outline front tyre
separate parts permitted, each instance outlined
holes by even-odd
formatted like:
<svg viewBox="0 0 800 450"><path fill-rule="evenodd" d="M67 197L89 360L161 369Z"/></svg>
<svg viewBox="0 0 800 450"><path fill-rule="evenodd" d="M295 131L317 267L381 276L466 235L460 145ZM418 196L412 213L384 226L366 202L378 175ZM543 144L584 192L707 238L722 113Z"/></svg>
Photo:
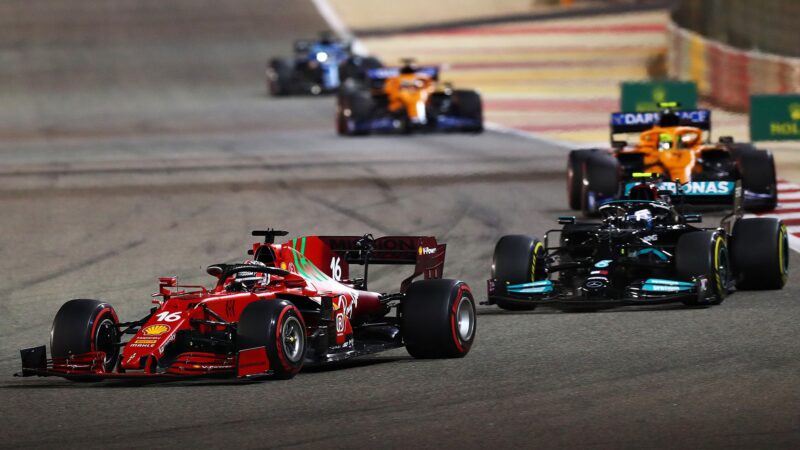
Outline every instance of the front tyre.
<svg viewBox="0 0 800 450"><path fill-rule="evenodd" d="M457 358L465 356L469 351L474 340L476 329L476 319L475 302L469 286L462 281L443 279L431 279L413 282L401 304L402 311L401 324L404 342L410 355L416 358Z"/></svg>
<svg viewBox="0 0 800 450"><path fill-rule="evenodd" d="M111 372L115 367L120 348L118 344L120 340L117 315L113 308L110 304L98 300L88 299L75 299L67 302L59 309L52 324L50 345L52 358L60 358L92 352L105 352L104 365L105 372Z"/></svg>
<svg viewBox="0 0 800 450"><path fill-rule="evenodd" d="M265 347L271 369L275 378L286 379L294 377L302 368L305 356L306 346L305 325L300 312L292 303L286 300L261 300L248 304L241 314L237 329L237 350L243 350L260 347Z"/></svg>
<svg viewBox="0 0 800 450"><path fill-rule="evenodd" d="M679 237L675 253L677 274L682 279L690 281L698 277L704 277L707 281L708 298L702 299L693 299L683 302L689 306L706 305L716 305L721 303L727 295L729 282L732 274L730 268L728 250L725 240L720 233L712 231L698 231L685 234Z"/></svg>
<svg viewBox="0 0 800 450"><path fill-rule="evenodd" d="M546 279L544 245L539 239L525 235L509 235L501 237L494 250L491 276L500 283L515 284L527 283ZM500 298L491 300L502 309L514 311L531 310L536 309L536 304L532 302L526 303L506 301Z"/></svg>

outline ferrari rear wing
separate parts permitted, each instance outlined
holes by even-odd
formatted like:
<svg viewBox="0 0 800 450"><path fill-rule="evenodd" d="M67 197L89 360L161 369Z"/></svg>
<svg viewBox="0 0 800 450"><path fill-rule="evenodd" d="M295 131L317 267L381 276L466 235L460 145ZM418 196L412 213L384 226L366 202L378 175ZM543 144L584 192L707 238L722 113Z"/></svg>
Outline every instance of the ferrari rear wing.
<svg viewBox="0 0 800 450"><path fill-rule="evenodd" d="M438 244L436 238L431 236L386 236L373 239L371 235L364 236L318 236L319 240L328 247L332 253L342 258L348 265L355 264L367 266L371 264L392 265L414 265L414 273L403 281L400 292L405 292L413 279L421 274L426 279L437 279L442 277L447 244Z"/></svg>

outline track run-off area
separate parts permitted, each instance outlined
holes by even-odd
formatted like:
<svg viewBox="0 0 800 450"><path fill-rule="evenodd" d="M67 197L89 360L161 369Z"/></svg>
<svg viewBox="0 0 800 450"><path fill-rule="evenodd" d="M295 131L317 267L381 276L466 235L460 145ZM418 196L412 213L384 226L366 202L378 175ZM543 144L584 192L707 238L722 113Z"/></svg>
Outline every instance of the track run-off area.
<svg viewBox="0 0 800 450"><path fill-rule="evenodd" d="M514 314L480 306L473 350L461 360L413 360L402 348L329 368L304 371L292 380L255 383L211 381L141 385L118 383L75 383L58 379L11 377L19 367L18 349L48 343L51 322L61 303L72 298L98 298L112 302L123 321L145 315L159 276L178 275L183 282L211 284L206 265L245 259L253 229L272 227L289 230L292 237L315 234L431 234L448 244L444 276L466 280L483 301L495 241L507 233L544 234L566 210L565 167L568 148L547 141L490 131L483 134L340 138L334 133L334 98L268 98L262 73L268 56L289 54L292 40L313 35L327 26L312 3L245 0L220 2L125 0L110 5L93 1L68 6L55 0L43 0L34 8L22 0L0 4L0 36L0 219L0 267L6 280L0 298L0 448L321 448L488 448L797 448L800 443L800 348L798 341L800 279L793 270L785 290L735 293L719 306L700 310L674 306L573 314L544 310ZM394 289L405 274L375 270L375 288Z"/></svg>

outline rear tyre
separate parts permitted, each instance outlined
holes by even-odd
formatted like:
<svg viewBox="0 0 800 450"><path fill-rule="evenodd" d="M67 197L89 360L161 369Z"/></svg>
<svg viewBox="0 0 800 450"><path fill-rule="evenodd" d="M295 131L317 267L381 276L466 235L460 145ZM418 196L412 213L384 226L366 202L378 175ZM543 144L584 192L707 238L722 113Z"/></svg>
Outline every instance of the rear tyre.
<svg viewBox="0 0 800 450"><path fill-rule="evenodd" d="M404 342L410 355L416 358L457 358L465 356L469 351L474 340L476 331L476 321L475 302L469 286L462 281L442 279L431 279L416 281L410 286L401 305L402 310L401 323Z"/></svg>
<svg viewBox="0 0 800 450"><path fill-rule="evenodd" d="M460 117L474 121L475 125L463 128L463 131L469 132L480 133L483 131L483 126L482 103L480 95L476 91L470 90L457 90L453 92L453 102L456 107L459 118Z"/></svg>
<svg viewBox="0 0 800 450"><path fill-rule="evenodd" d="M731 257L736 277L736 288L741 289L781 289L788 279L789 259L788 234L786 227L780 220L773 218L747 218L738 220L734 225L731 241Z"/></svg>
<svg viewBox="0 0 800 450"><path fill-rule="evenodd" d="M581 200L581 210L585 216L595 216L599 207L603 199L612 198L617 194L619 177L619 165L616 159L609 154L602 152L595 152L583 161L582 171Z"/></svg>
<svg viewBox="0 0 800 450"><path fill-rule="evenodd" d="M580 210L582 203L581 199L583 175L583 163L596 150L571 150L568 156L567 169L567 192L569 207L573 210Z"/></svg>
<svg viewBox="0 0 800 450"><path fill-rule="evenodd" d="M383 67L381 61L374 57L366 56L367 57L357 56L353 56L340 66L340 80L342 80L342 88L351 90L359 87L363 87L367 85L369 69L371 70Z"/></svg>
<svg viewBox="0 0 800 450"><path fill-rule="evenodd" d="M105 352L104 367L106 372L112 371L116 365L120 347L116 344L120 343L117 314L110 304L98 300L86 299L75 299L67 302L59 309L52 324L50 345L52 358L65 358L71 355L77 355L90 352Z"/></svg>
<svg viewBox="0 0 800 450"><path fill-rule="evenodd" d="M772 154L767 151L750 151L740 153L738 157L738 165L742 180L742 187L746 193L743 204L744 209L751 212L769 211L774 210L777 205L777 182L774 162Z"/></svg>
<svg viewBox="0 0 800 450"><path fill-rule="evenodd" d="M707 289L709 294L706 299L692 299L683 302L689 306L702 305L716 305L721 303L727 295L729 282L731 274L728 251L725 240L721 234L713 231L697 231L685 234L679 237L675 252L676 270L679 278L688 281L692 281L697 277L704 276L707 280Z"/></svg>
<svg viewBox="0 0 800 450"><path fill-rule="evenodd" d="M544 245L539 239L525 235L508 235L502 237L496 244L493 257L492 270L492 277L502 283L519 284L546 279L546 273L544 265L545 259ZM502 309L516 311L535 309L537 304L512 302L501 299L492 300Z"/></svg>
<svg viewBox="0 0 800 450"><path fill-rule="evenodd" d="M237 350L243 350L265 346L270 366L275 378L284 379L292 378L302 369L306 348L306 340L305 325L299 310L290 302L286 300L262 300L251 303L242 311L237 328Z"/></svg>
<svg viewBox="0 0 800 450"><path fill-rule="evenodd" d="M278 58L270 60L266 71L267 89L272 96L283 96L291 94L291 88L292 68L290 64L283 60Z"/></svg>

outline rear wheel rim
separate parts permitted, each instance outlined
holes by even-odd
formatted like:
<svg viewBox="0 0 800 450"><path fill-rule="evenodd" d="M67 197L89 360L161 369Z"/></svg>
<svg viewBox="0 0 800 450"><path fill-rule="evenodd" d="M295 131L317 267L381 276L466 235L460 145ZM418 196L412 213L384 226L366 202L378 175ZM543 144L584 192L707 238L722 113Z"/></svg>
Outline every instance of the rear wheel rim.
<svg viewBox="0 0 800 450"><path fill-rule="evenodd" d="M780 243L779 241L780 248L779 259L780 257L779 265L780 263L781 275L782 279L786 279L788 275L789 264L788 251L789 253L788 236L785 226L781 226L780 233Z"/></svg>
<svg viewBox="0 0 800 450"><path fill-rule="evenodd" d="M459 337L463 342L467 342L471 339L474 332L475 318L475 314L472 302L470 298L464 295L459 301L458 307L456 311L456 329Z"/></svg>
<svg viewBox="0 0 800 450"><path fill-rule="evenodd" d="M302 358L304 343L303 327L297 318L290 315L283 323L281 331L281 341L284 353L288 361L294 364L298 363Z"/></svg>

